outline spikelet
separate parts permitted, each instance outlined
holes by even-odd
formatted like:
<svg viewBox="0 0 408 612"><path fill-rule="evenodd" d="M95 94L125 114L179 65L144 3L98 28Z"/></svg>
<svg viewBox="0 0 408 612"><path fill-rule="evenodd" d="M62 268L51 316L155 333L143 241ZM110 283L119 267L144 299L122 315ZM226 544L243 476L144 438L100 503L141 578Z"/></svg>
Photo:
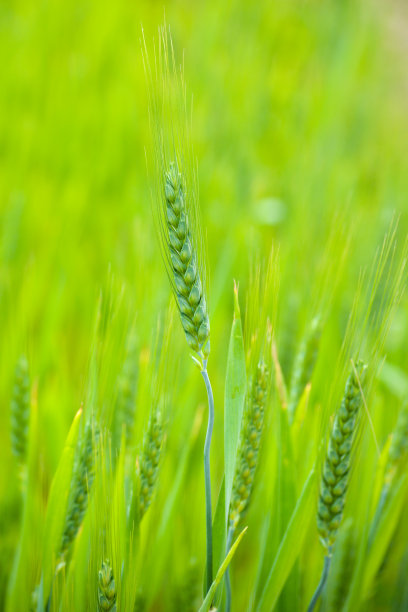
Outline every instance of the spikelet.
<svg viewBox="0 0 408 612"><path fill-rule="evenodd" d="M115 582L112 569L108 559L102 562L102 567L98 574L98 608L100 612L116 612L116 599L117 595Z"/></svg>
<svg viewBox="0 0 408 612"><path fill-rule="evenodd" d="M173 287L182 325L190 348L207 359L210 347L209 340L210 328L207 304L201 279L197 253L192 237L186 200L186 187L176 162L171 162L165 177L165 186L164 193L166 210L165 215L166 226L163 230L171 264L171 270L173 278Z"/></svg>
<svg viewBox="0 0 408 612"><path fill-rule="evenodd" d="M408 453L408 402L405 402L401 408L398 417L396 426L393 434L388 456L388 460L386 468L386 474L385 478L387 482L391 480L397 469L399 464L407 457Z"/></svg>
<svg viewBox="0 0 408 612"><path fill-rule="evenodd" d="M317 358L321 334L321 320L320 316L316 316L312 321L310 326L303 340L295 359L290 388L288 407L288 411L290 422L292 422L295 414L296 409L302 394L307 384L311 380Z"/></svg>
<svg viewBox="0 0 408 612"><path fill-rule="evenodd" d="M24 469L27 456L29 419L30 409L30 384L28 364L27 360L25 356L21 356L16 365L14 383L11 404L11 440L12 450L17 460L20 469Z"/></svg>
<svg viewBox="0 0 408 612"><path fill-rule="evenodd" d="M94 478L94 435L96 442L97 433L93 434L92 426L89 422L85 428L79 451L79 455L71 485L71 489L68 507L62 539L61 550L60 552L62 557L66 556L75 538L80 527L87 508L89 494Z"/></svg>
<svg viewBox="0 0 408 612"><path fill-rule="evenodd" d="M250 383L249 391L245 405L238 452L237 457L237 465L234 477L229 516L229 528L235 529L247 509L252 490L254 477L257 464L263 427L265 407L267 402L269 387L269 369L262 359L256 367L255 375Z"/></svg>
<svg viewBox="0 0 408 612"><path fill-rule="evenodd" d="M329 555L335 540L337 531L342 520L346 494L348 485L351 460L351 455L359 410L362 403L362 398L360 388L367 368L359 361L356 365L356 373L353 367L346 384L345 391L340 408L336 414L330 436L323 469L318 507L317 525L321 540Z"/></svg>
<svg viewBox="0 0 408 612"><path fill-rule="evenodd" d="M139 463L139 479L140 483L139 502L139 521L144 516L151 502L157 478L161 450L163 438L163 426L160 412L156 409L153 409L150 415L148 426L144 436L143 447Z"/></svg>

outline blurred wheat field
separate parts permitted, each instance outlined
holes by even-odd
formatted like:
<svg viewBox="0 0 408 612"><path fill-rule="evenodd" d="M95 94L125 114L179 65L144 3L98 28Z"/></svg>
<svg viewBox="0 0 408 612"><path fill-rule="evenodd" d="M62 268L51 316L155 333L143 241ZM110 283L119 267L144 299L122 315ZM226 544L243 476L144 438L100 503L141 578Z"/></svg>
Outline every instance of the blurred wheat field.
<svg viewBox="0 0 408 612"><path fill-rule="evenodd" d="M233 610L306 610L321 576L325 552L316 523L328 442L349 376L360 356L367 365L367 379L354 384L355 394L362 397L350 457L349 481L327 581L318 605L321 610L408 610L407 470L408 434L405 403L408 393L408 301L404 293L408 194L408 131L403 6L351 1L167 2L10 3L0 5L0 404L0 603L4 610L202 610L206 545L203 452L207 407L204 383L191 358L166 277L152 211L152 176L148 169L153 136L148 116L148 93L142 55L142 29L149 50L164 19L170 28L177 62L183 64L188 101L192 100L192 142L197 160L201 225L206 249L211 346L208 368L214 394L215 417L211 456L212 507L214 524L214 577L225 556L217 505L226 467L225 438L233 435L224 416L229 378L240 355L231 357L230 336L235 311L233 281L237 281L243 332L241 365L247 372L247 403L253 390L254 352L263 350L268 382L256 461L241 470L250 501L233 539L248 527L229 565ZM213 603L221 611L226 605L222 581ZM272 270L265 295L259 287L269 260Z"/></svg>

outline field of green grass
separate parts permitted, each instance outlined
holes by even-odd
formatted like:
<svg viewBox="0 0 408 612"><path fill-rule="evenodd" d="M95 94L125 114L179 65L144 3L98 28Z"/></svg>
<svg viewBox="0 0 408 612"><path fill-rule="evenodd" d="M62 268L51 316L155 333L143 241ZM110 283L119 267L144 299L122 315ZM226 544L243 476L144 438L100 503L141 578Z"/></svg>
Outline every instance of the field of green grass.
<svg viewBox="0 0 408 612"><path fill-rule="evenodd" d="M399 2L285 0L100 2L85 0L57 3L19 0L0 4L0 568L0 609L8 612L114 610L118 612L155 611L307 611L325 566L329 569L314 610L393 612L408 610L408 295L405 290L408 225L408 133L405 26ZM209 563L203 457L209 409L201 370L206 372L206 340L194 348L186 319L179 319L180 298L176 267L165 258L181 252L168 238L167 214L179 181L186 181L187 219L194 257L203 261L200 316L209 315L211 350L207 360L215 414L210 456L214 561ZM189 123L183 112L173 118L171 103L156 123L149 121L153 93L166 98L167 91L154 69L163 22L170 28L176 66L183 65L193 156L177 159L180 178L168 165L154 169L158 128L170 143L172 126ZM197 164L198 222L190 207L191 165ZM153 72L150 87L146 76L144 39ZM165 254L161 254L159 212Z"/></svg>

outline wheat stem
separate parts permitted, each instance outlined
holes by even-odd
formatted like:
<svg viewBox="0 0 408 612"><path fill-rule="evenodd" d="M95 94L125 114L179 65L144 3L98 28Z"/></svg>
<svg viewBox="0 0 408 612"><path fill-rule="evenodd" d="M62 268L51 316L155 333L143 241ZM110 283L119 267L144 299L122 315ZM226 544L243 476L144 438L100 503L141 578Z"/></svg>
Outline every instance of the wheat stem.
<svg viewBox="0 0 408 612"><path fill-rule="evenodd" d="M206 535L207 557L207 593L212 583L213 563L212 540L212 514L211 491L210 460L210 451L214 420L214 402L212 389L207 370L207 359L203 359L203 368L201 372L204 380L207 392L209 409L207 430L204 448L204 468L205 486L206 508Z"/></svg>
<svg viewBox="0 0 408 612"><path fill-rule="evenodd" d="M312 612L314 609L322 593L328 577L330 567L331 559L331 555L326 555L324 558L324 564L322 573L321 578L308 607L307 612Z"/></svg>

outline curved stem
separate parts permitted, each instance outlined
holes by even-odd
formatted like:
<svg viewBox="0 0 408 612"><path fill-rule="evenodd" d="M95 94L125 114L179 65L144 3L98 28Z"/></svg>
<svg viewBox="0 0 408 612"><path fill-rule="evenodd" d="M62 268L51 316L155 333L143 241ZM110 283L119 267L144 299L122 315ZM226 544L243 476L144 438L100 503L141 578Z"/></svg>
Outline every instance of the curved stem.
<svg viewBox="0 0 408 612"><path fill-rule="evenodd" d="M207 593L210 588L213 580L213 563L212 540L212 515L211 492L210 461L210 450L214 419L214 406L213 393L207 371L207 360L204 360L202 372L207 392L209 409L207 430L204 448L204 465L205 487L206 509L206 532L207 554L207 562L206 566L207 572Z"/></svg>
<svg viewBox="0 0 408 612"><path fill-rule="evenodd" d="M229 568L228 566L225 575L226 599L225 612L230 612L231 608L232 595ZM231 546L234 530L231 526L228 531L226 549L226 555L229 551Z"/></svg>
<svg viewBox="0 0 408 612"><path fill-rule="evenodd" d="M320 581L312 598L308 607L307 612L312 612L318 600L321 595L327 579L329 572L331 557L326 555L324 559L324 565Z"/></svg>

